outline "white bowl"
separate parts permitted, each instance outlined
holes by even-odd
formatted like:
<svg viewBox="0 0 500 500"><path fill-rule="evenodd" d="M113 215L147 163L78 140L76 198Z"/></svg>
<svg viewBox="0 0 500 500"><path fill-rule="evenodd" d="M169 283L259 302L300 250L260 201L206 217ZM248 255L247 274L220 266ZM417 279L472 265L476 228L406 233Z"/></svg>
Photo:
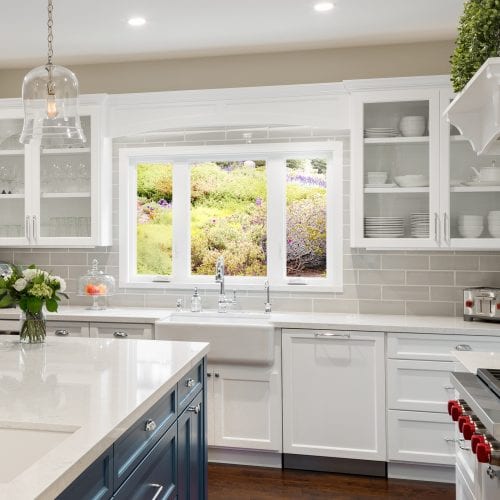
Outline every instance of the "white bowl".
<svg viewBox="0 0 500 500"><path fill-rule="evenodd" d="M397 176L393 178L400 187L425 187L429 186L429 180L427 176L421 175L406 175L402 176Z"/></svg>
<svg viewBox="0 0 500 500"><path fill-rule="evenodd" d="M464 228L460 226L459 225L458 229L461 236L465 238L474 238L479 237L482 233L484 229L483 227L473 228Z"/></svg>
<svg viewBox="0 0 500 500"><path fill-rule="evenodd" d="M480 222L482 223L484 219L483 216L475 215L460 215L459 217L459 221L464 222Z"/></svg>

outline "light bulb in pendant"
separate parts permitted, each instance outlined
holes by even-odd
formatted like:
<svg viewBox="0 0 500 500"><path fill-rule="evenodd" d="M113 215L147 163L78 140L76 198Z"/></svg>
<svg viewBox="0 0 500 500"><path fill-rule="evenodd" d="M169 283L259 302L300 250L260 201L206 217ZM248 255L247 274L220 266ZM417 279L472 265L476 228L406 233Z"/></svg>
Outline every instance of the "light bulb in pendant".
<svg viewBox="0 0 500 500"><path fill-rule="evenodd" d="M48 94L47 99L47 107L46 112L47 110L47 116L49 119L53 119L57 117L58 115L58 111L55 96L52 94Z"/></svg>

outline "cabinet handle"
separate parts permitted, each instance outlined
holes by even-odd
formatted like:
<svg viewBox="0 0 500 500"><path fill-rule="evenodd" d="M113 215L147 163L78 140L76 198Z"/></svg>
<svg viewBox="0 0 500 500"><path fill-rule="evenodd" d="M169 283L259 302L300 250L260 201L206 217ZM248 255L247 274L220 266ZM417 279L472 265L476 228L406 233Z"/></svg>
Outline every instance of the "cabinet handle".
<svg viewBox="0 0 500 500"><path fill-rule="evenodd" d="M211 373L207 372L207 378L209 378L213 375Z"/></svg>
<svg viewBox="0 0 500 500"><path fill-rule="evenodd" d="M67 330L63 329L58 329L56 330L55 331L55 335L58 336L69 336L70 334L71 333Z"/></svg>
<svg viewBox="0 0 500 500"><path fill-rule="evenodd" d="M317 332L313 335L318 338L350 338L350 333L342 333L322 332Z"/></svg>
<svg viewBox="0 0 500 500"><path fill-rule="evenodd" d="M215 372L214 375L216 378L219 378L220 374L217 372Z"/></svg>
<svg viewBox="0 0 500 500"><path fill-rule="evenodd" d="M36 228L37 222L37 218L35 214L32 218L32 226L33 232L32 230L33 237L33 241L34 239L35 243L38 238L37 237L37 232Z"/></svg>
<svg viewBox="0 0 500 500"><path fill-rule="evenodd" d="M144 428L145 431L150 432L154 431L157 427L157 425L155 421L151 419L147 419L149 420L146 420Z"/></svg>
<svg viewBox="0 0 500 500"><path fill-rule="evenodd" d="M119 338L124 338L128 337L128 334L126 332L122 331L115 331L114 333L113 331L113 336Z"/></svg>
<svg viewBox="0 0 500 500"><path fill-rule="evenodd" d="M448 437L444 437L443 439L447 442L458 442L458 440L454 438Z"/></svg>
<svg viewBox="0 0 500 500"><path fill-rule="evenodd" d="M437 212L435 212L434 215L434 239L437 243L438 240L439 234L439 216Z"/></svg>
<svg viewBox="0 0 500 500"><path fill-rule="evenodd" d="M194 386L195 384L195 380L191 378L190 378L185 381L185 383L186 387L190 388Z"/></svg>
<svg viewBox="0 0 500 500"><path fill-rule="evenodd" d="M31 243L31 239L30 224L30 216L27 215L25 218L25 232L29 243Z"/></svg>
<svg viewBox="0 0 500 500"><path fill-rule="evenodd" d="M164 488L164 486L160 484L154 483L150 483L146 486L149 486L156 489L156 490L155 494L151 497L151 500L155 500L160 497L160 495Z"/></svg>
<svg viewBox="0 0 500 500"><path fill-rule="evenodd" d="M449 233L448 228L448 223L449 217L448 219L448 214L445 212L443 216L443 222L444 240L445 242L449 242L448 233Z"/></svg>
<svg viewBox="0 0 500 500"><path fill-rule="evenodd" d="M201 403L199 403L195 406L189 406L187 409L187 411L192 412L196 414L199 414L201 411Z"/></svg>
<svg viewBox="0 0 500 500"><path fill-rule="evenodd" d="M446 390L453 390L455 389L454 386L450 385L446 385L442 387Z"/></svg>
<svg viewBox="0 0 500 500"><path fill-rule="evenodd" d="M455 347L455 350L460 351L472 351L472 349L470 345L466 344L460 344Z"/></svg>
<svg viewBox="0 0 500 500"><path fill-rule="evenodd" d="M495 471L490 465L487 470L486 473L490 479L494 479L496 477L500 477L500 472Z"/></svg>

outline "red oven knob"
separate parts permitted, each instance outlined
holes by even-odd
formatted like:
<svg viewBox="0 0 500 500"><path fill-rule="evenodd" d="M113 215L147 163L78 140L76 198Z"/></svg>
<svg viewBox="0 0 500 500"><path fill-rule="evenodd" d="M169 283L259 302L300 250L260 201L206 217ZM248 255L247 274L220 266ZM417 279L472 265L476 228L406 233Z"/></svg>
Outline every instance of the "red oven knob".
<svg viewBox="0 0 500 500"><path fill-rule="evenodd" d="M458 419L458 423L459 431L462 432L463 432L464 425L467 423L471 423L472 421L471 417L467 415L461 415Z"/></svg>
<svg viewBox="0 0 500 500"><path fill-rule="evenodd" d="M460 403L456 400L449 400L447 404L448 412L449 415L451 415L451 411L452 407L459 404Z"/></svg>
<svg viewBox="0 0 500 500"><path fill-rule="evenodd" d="M454 421L458 421L458 419L463 413L463 409L460 405L456 405L452 407L451 412L452 420Z"/></svg>
<svg viewBox="0 0 500 500"><path fill-rule="evenodd" d="M490 462L491 454L491 447L489 443L483 442L485 443L479 443L477 446L476 450L476 454L478 462L483 463L488 463Z"/></svg>
<svg viewBox="0 0 500 500"><path fill-rule="evenodd" d="M465 306L469 308L472 308L474 304L474 301L470 299L469 299L465 301Z"/></svg>
<svg viewBox="0 0 500 500"><path fill-rule="evenodd" d="M476 453L477 447L480 444L485 443L485 436L481 434L473 434L471 438L471 449L474 454Z"/></svg>
<svg viewBox="0 0 500 500"><path fill-rule="evenodd" d="M463 436L465 440L472 440L472 438L476 430L476 424L473 422L468 422L463 425L462 432Z"/></svg>

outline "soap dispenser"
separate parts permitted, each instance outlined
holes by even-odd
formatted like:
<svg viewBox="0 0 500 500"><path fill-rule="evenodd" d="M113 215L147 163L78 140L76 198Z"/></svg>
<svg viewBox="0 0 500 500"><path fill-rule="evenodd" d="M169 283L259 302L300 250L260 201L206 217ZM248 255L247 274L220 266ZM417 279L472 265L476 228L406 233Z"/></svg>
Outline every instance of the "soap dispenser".
<svg viewBox="0 0 500 500"><path fill-rule="evenodd" d="M194 287L194 292L191 298L191 312L201 312L202 308L202 305L201 296L199 295L197 287Z"/></svg>

